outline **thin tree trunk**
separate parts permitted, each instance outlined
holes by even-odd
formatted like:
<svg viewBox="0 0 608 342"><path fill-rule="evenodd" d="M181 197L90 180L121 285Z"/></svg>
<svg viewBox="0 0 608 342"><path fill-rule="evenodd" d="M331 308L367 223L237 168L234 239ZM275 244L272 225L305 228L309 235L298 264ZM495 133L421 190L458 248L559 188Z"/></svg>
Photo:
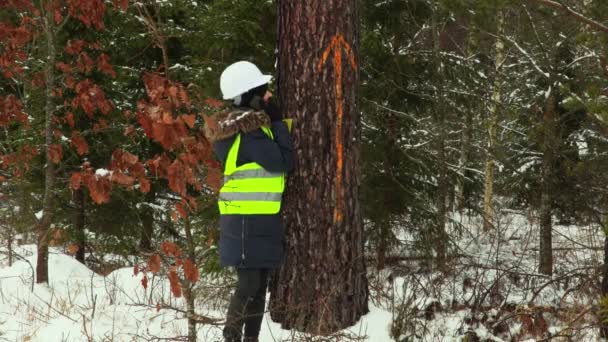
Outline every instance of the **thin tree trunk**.
<svg viewBox="0 0 608 342"><path fill-rule="evenodd" d="M396 115L392 112L387 112L386 115L387 148L384 155L383 167L389 175L395 175L398 167L394 162L393 157L398 150L397 143L397 133L396 133L398 122ZM376 226L379 230L378 235L378 245L376 250L377 256L377 270L381 270L385 268L386 259L386 255L388 251L391 237L391 221L390 214L388 214L376 222ZM395 196L392 192L384 194L383 198L387 207L391 207L393 201Z"/></svg>
<svg viewBox="0 0 608 342"><path fill-rule="evenodd" d="M608 296L608 235L606 235L604 245L604 263L602 267L602 272L601 293L600 302L603 302ZM600 315L600 336L604 338L608 338L608 312L604 312L604 313Z"/></svg>
<svg viewBox="0 0 608 342"><path fill-rule="evenodd" d="M10 228L8 228L7 248L8 250L8 266L11 267L13 263L13 243L14 237L13 230Z"/></svg>
<svg viewBox="0 0 608 342"><path fill-rule="evenodd" d="M472 136L473 114L471 111L467 111L464 125L462 133L462 146L460 151L459 168L461 175L459 178L459 183L457 188L455 201L457 210L462 211L469 203L469 182L467 178L468 176L468 170L470 162L470 155Z"/></svg>
<svg viewBox="0 0 608 342"><path fill-rule="evenodd" d="M471 161L472 137L474 120L473 122L473 117L477 108L474 105L471 109L466 111L466 116L462 130L462 146L460 151L459 164L459 170L461 174L458 179L457 190L455 196L456 209L461 212L470 205L470 190L469 169ZM469 68L473 69L475 67L471 57L472 53L472 49L475 43L475 37L473 29L469 25L465 49L465 60L469 61Z"/></svg>
<svg viewBox="0 0 608 342"><path fill-rule="evenodd" d="M286 238L286 257L282 266L275 275L271 288L270 310L272 319L287 328L319 335L327 335L353 325L368 311L368 292L363 244L363 230L359 199L360 172L359 166L360 120L356 105L358 78L357 66L358 28L357 0L321 0L301 1L283 0L278 2L279 18L278 95L285 115L295 118L296 169L288 179L283 208Z"/></svg>
<svg viewBox="0 0 608 342"><path fill-rule="evenodd" d="M195 317L195 297L193 289L193 285L188 279L184 279L182 286L184 290L184 296L186 301L186 305L188 321L188 342L197 342L197 325ZM195 255L195 247L191 230L191 226L189 218L184 219L184 227L186 238L188 258L193 262L196 262Z"/></svg>
<svg viewBox="0 0 608 342"><path fill-rule="evenodd" d="M554 166L556 147L556 135L557 125L555 116L556 104L555 96L552 92L546 100L545 109L543 117L544 143L542 174L541 196L540 205L540 235L539 258L539 272L544 274L551 275L553 271L552 232L552 215Z"/></svg>
<svg viewBox="0 0 608 342"><path fill-rule="evenodd" d="M380 230L380 236L378 245L377 250L377 270L383 270L386 265L386 256L388 249L388 237L390 234L390 221L386 219L380 221L377 226Z"/></svg>
<svg viewBox="0 0 608 342"><path fill-rule="evenodd" d="M84 264L85 262L85 248L86 244L85 221L85 195L83 187L78 188L80 189L74 191L75 212L74 215L74 227L76 232L78 249L75 256L77 260Z"/></svg>
<svg viewBox="0 0 608 342"><path fill-rule="evenodd" d="M54 36L53 15L52 11L48 10L43 20L44 30L47 46L47 61L45 67L46 90L45 121L46 166L45 175L45 186L43 204L43 215L41 220L38 225L37 263L36 270L36 283L48 283L48 233L53 218L54 210L53 190L55 183L55 166L50 157L51 146L53 142L53 115L54 109L53 92L55 81L55 76L54 71L56 56Z"/></svg>
<svg viewBox="0 0 608 342"><path fill-rule="evenodd" d="M140 218L142 225L142 231L140 241L140 249L147 252L152 251L153 247L152 245L154 234L154 209L148 205L146 204L141 206L140 213ZM145 199L146 203L154 203L156 199L156 193L154 185L152 185L150 191L145 195Z"/></svg>
<svg viewBox="0 0 608 342"><path fill-rule="evenodd" d="M492 100L488 124L487 151L485 166L484 201L484 223L483 227L484 231L488 231L496 226L496 216L495 209L493 204L494 190L495 154L496 150L497 128L499 116L499 107L502 95L501 92L501 68L504 61L504 42L502 38L504 30L504 15L502 11L497 12L497 35L495 45L495 76L492 96Z"/></svg>
<svg viewBox="0 0 608 342"><path fill-rule="evenodd" d="M445 112L443 104L444 91L439 81L434 108L433 118L437 129L437 133L435 145L437 152L438 173L437 176L437 191L435 201L437 213L436 217L435 232L433 236L433 244L436 255L436 264L439 268L443 268L446 264L447 248L447 234L446 230L447 212L447 199L449 191L449 186L447 162L446 148L445 139L446 141ZM440 37L439 26L437 20L438 5L435 1L433 4L432 23L434 60L437 69L436 72L437 77L442 77L443 73L442 63L440 53Z"/></svg>

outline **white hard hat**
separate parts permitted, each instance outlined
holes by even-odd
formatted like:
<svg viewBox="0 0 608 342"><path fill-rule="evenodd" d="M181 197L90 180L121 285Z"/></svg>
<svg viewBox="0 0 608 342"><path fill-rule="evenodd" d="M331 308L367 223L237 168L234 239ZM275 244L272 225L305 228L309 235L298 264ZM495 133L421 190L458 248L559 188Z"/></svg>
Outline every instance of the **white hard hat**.
<svg viewBox="0 0 608 342"><path fill-rule="evenodd" d="M272 76L268 75L263 75L257 66L250 62L246 61L239 61L228 66L222 73L220 80L220 86L224 100L232 99L252 89L265 84L271 80Z"/></svg>

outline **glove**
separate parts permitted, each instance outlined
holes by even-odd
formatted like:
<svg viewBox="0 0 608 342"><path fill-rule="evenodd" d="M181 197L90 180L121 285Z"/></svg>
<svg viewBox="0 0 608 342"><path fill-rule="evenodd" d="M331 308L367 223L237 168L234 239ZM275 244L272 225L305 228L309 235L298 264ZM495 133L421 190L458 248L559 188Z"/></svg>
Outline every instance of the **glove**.
<svg viewBox="0 0 608 342"><path fill-rule="evenodd" d="M267 102L262 100L261 102L262 108L265 112L270 118L271 122L280 121L284 118L283 117L280 109L276 103L274 102L272 98L270 98Z"/></svg>

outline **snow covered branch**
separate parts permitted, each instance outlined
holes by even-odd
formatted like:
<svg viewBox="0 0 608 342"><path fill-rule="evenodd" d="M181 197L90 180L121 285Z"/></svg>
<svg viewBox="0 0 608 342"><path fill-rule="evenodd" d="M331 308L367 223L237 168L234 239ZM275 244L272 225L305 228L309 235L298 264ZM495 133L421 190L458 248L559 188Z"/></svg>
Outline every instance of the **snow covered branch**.
<svg viewBox="0 0 608 342"><path fill-rule="evenodd" d="M548 0L531 0L537 3L550 7L558 9L571 16L575 18L579 21L587 24L593 27L598 30L608 33L608 26L601 23L592 19L588 18L582 14L574 10L566 5L556 1Z"/></svg>

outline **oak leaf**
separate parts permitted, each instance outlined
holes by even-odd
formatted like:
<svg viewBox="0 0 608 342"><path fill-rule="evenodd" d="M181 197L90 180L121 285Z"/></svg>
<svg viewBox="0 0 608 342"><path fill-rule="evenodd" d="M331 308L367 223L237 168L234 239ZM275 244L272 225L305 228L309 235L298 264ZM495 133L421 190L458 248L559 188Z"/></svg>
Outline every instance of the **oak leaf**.
<svg viewBox="0 0 608 342"><path fill-rule="evenodd" d="M177 274L175 266L171 266L169 274L170 287L173 295L177 298L181 297L181 286L178 275Z"/></svg>
<svg viewBox="0 0 608 342"><path fill-rule="evenodd" d="M200 275L199 270L196 266L190 259L186 259L183 266L184 272L184 276L192 283L196 283L199 279Z"/></svg>
<svg viewBox="0 0 608 342"><path fill-rule="evenodd" d="M68 112L66 115L65 119L70 127L70 128L74 128L75 127L74 114L72 112Z"/></svg>
<svg viewBox="0 0 608 342"><path fill-rule="evenodd" d="M59 164L63 158L63 150L61 145L55 144L54 145L50 145L48 151L50 161L54 163L55 164Z"/></svg>
<svg viewBox="0 0 608 342"><path fill-rule="evenodd" d="M80 250L80 246L77 244L72 244L67 247L67 254L71 256L77 255L75 254Z"/></svg>
<svg viewBox="0 0 608 342"><path fill-rule="evenodd" d="M77 132L73 132L71 140L72 146L73 144L76 148L78 155L82 156L88 153L89 149L89 146L86 140Z"/></svg>
<svg viewBox="0 0 608 342"><path fill-rule="evenodd" d="M70 180L70 188L74 190L78 190L80 188L82 180L82 174L79 172L74 172L76 173L72 173Z"/></svg>
<svg viewBox="0 0 608 342"><path fill-rule="evenodd" d="M146 275L144 275L141 281L141 283L145 290L146 288L147 290L148 280L148 279Z"/></svg>
<svg viewBox="0 0 608 342"><path fill-rule="evenodd" d="M157 254L155 254L151 256L148 262L148 268L152 273L156 273L160 272L161 267L160 262L160 256Z"/></svg>
<svg viewBox="0 0 608 342"><path fill-rule="evenodd" d="M214 108L220 108L224 106L224 102L221 101L213 98L209 98L204 101L207 106Z"/></svg>
<svg viewBox="0 0 608 342"><path fill-rule="evenodd" d="M150 192L151 188L151 184L149 180L148 179L144 177L140 177L139 180L140 186L140 190L142 193L146 193Z"/></svg>
<svg viewBox="0 0 608 342"><path fill-rule="evenodd" d="M187 218L187 214L186 210L182 204L183 203L176 203L176 210L179 214L181 218L185 220Z"/></svg>
<svg viewBox="0 0 608 342"><path fill-rule="evenodd" d="M177 258L181 256L181 249L174 243L168 241L164 241L161 245L161 249L166 256L171 257L175 257Z"/></svg>
<svg viewBox="0 0 608 342"><path fill-rule="evenodd" d="M195 119L196 119L195 115L182 115L181 117L185 124L190 128L194 128L195 123Z"/></svg>
<svg viewBox="0 0 608 342"><path fill-rule="evenodd" d="M205 182L213 191L218 192L220 189L222 185L222 174L219 170L214 168L215 169L207 169L207 172Z"/></svg>

